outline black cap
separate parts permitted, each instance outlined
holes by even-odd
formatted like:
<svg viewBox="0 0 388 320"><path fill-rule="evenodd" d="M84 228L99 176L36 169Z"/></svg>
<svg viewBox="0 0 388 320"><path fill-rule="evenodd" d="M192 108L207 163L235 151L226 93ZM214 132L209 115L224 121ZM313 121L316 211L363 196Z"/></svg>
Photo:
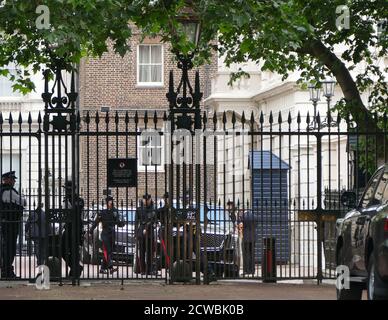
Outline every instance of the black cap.
<svg viewBox="0 0 388 320"><path fill-rule="evenodd" d="M111 196L107 196L106 198L106 202L112 201L115 199Z"/></svg>
<svg viewBox="0 0 388 320"><path fill-rule="evenodd" d="M9 178L17 179L16 174L15 176L15 171L10 171L2 174L2 179Z"/></svg>
<svg viewBox="0 0 388 320"><path fill-rule="evenodd" d="M70 180L68 180L62 187L66 189L71 189L73 185L72 181Z"/></svg>
<svg viewBox="0 0 388 320"><path fill-rule="evenodd" d="M169 198L169 194L170 193L166 192L163 197L164 199Z"/></svg>
<svg viewBox="0 0 388 320"><path fill-rule="evenodd" d="M147 193L143 195L143 199L147 200L150 199L151 199L151 195Z"/></svg>
<svg viewBox="0 0 388 320"><path fill-rule="evenodd" d="M227 203L227 205L232 205L235 203L233 201L229 199Z"/></svg>

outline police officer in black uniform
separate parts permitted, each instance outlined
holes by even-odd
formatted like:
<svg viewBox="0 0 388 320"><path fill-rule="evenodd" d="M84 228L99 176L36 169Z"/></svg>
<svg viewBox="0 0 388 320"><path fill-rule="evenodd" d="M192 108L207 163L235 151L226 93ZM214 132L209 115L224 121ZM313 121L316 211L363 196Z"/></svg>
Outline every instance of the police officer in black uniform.
<svg viewBox="0 0 388 320"><path fill-rule="evenodd" d="M100 273L107 274L109 270L112 275L117 269L113 268L112 258L112 254L114 246L115 240L115 224L123 228L124 224L120 219L118 211L114 206L114 201L113 197L109 196L106 199L107 208L99 212L99 213L91 228L90 233L93 234L93 231L97 225L101 222L102 224L102 231L101 235L103 250L103 257L101 265Z"/></svg>
<svg viewBox="0 0 388 320"><path fill-rule="evenodd" d="M154 242L153 225L155 217L155 209L153 201L150 194L144 194L141 203L140 207L137 208L136 213L136 228L137 250L139 254L137 268L136 272L143 274L152 275L156 274L156 270L153 270L153 260Z"/></svg>
<svg viewBox="0 0 388 320"><path fill-rule="evenodd" d="M66 263L70 268L69 276L72 277L73 275L73 266L77 267L76 268L74 276L78 277L82 274L83 268L80 264L79 246L82 242L83 233L82 224L82 215L84 207L84 200L75 192L73 198L72 194L73 184L69 179L63 187L65 188L65 196L63 202L63 209L75 209L72 214L77 214L76 218L71 217L66 223L64 227L64 231L62 237L62 256ZM75 230L75 236L79 238L74 239L73 232L73 227ZM74 249L74 241L76 246Z"/></svg>
<svg viewBox="0 0 388 320"><path fill-rule="evenodd" d="M18 192L14 187L16 178L15 171L10 171L2 174L2 182L0 186L0 207L1 247L2 256L1 263L1 278L16 278L12 264L16 255L17 241L21 224L24 206L26 205L26 201L23 195L18 193Z"/></svg>

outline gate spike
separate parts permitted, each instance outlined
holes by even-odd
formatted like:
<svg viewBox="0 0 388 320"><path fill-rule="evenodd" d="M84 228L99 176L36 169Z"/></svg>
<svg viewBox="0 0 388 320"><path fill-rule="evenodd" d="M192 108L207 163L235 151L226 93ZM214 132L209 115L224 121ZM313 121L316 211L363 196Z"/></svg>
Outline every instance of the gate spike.
<svg viewBox="0 0 388 320"><path fill-rule="evenodd" d="M132 209L133 207L133 199L131 199L131 203L130 204Z"/></svg>
<svg viewBox="0 0 388 320"><path fill-rule="evenodd" d="M125 124L128 124L129 122L130 117L129 119L128 109L125 114L125 116L124 120Z"/></svg>
<svg viewBox="0 0 388 320"><path fill-rule="evenodd" d="M207 123L207 115L205 111L203 113L203 123L205 127Z"/></svg>
<svg viewBox="0 0 388 320"><path fill-rule="evenodd" d="M118 112L116 109L115 116L115 124L118 124L119 122L119 117Z"/></svg>
<svg viewBox="0 0 388 320"><path fill-rule="evenodd" d="M226 113L224 110L223 115L222 121L224 125L225 125L227 121Z"/></svg>
<svg viewBox="0 0 388 320"><path fill-rule="evenodd" d="M316 121L318 125L318 129L319 128L321 121L319 111L318 112L316 117Z"/></svg>
<svg viewBox="0 0 388 320"><path fill-rule="evenodd" d="M264 123L264 115L262 110L261 109L259 121L261 125L262 124Z"/></svg>
<svg viewBox="0 0 388 320"><path fill-rule="evenodd" d="M232 124L235 125L236 121L236 115L234 110L232 113Z"/></svg>
<svg viewBox="0 0 388 320"><path fill-rule="evenodd" d="M28 118L27 122L30 126L32 123L32 119L31 112L28 113Z"/></svg>
<svg viewBox="0 0 388 320"><path fill-rule="evenodd" d="M245 117L245 113L243 110L242 114L241 119L242 124L244 125L246 121Z"/></svg>
<svg viewBox="0 0 388 320"><path fill-rule="evenodd" d="M240 206L240 199L238 199L237 202L237 208L241 207Z"/></svg>
<svg viewBox="0 0 388 320"><path fill-rule="evenodd" d="M1 111L0 113L0 125L4 124L3 123L3 116Z"/></svg>
<svg viewBox="0 0 388 320"><path fill-rule="evenodd" d="M144 123L147 124L148 122L148 113L149 112L145 111L144 116Z"/></svg>
<svg viewBox="0 0 388 320"><path fill-rule="evenodd" d="M249 208L249 200L248 198L246 204L247 208Z"/></svg>
<svg viewBox="0 0 388 320"><path fill-rule="evenodd" d="M271 109L269 117L269 122L272 126L273 122L273 114Z"/></svg>
<svg viewBox="0 0 388 320"><path fill-rule="evenodd" d="M213 116L213 120L214 128L216 126L217 122L217 114L214 110Z"/></svg>
<svg viewBox="0 0 388 320"><path fill-rule="evenodd" d="M135 124L138 124L138 119L139 121L138 114L138 113L136 109L134 118Z"/></svg>
<svg viewBox="0 0 388 320"><path fill-rule="evenodd" d="M306 122L309 126L310 122L310 119L309 110L307 113L306 120Z"/></svg>
<svg viewBox="0 0 388 320"><path fill-rule="evenodd" d="M87 111L85 119L85 123L88 124L90 123L90 116L89 111Z"/></svg>
<svg viewBox="0 0 388 320"><path fill-rule="evenodd" d="M281 111L280 113L279 111L278 118L278 124L281 124L283 122L282 117Z"/></svg>
<svg viewBox="0 0 388 320"><path fill-rule="evenodd" d="M100 121L100 119L98 111L96 111L95 122L97 125Z"/></svg>
<svg viewBox="0 0 388 320"><path fill-rule="evenodd" d="M254 121L254 115L253 111L251 111L250 122L253 127Z"/></svg>
<svg viewBox="0 0 388 320"><path fill-rule="evenodd" d="M212 204L212 198L210 198L209 205L211 208Z"/></svg>
<svg viewBox="0 0 388 320"><path fill-rule="evenodd" d="M298 111L297 118L297 123L300 124L301 122L301 118L300 111Z"/></svg>
<svg viewBox="0 0 388 320"><path fill-rule="evenodd" d="M12 113L10 111L9 118L9 124L12 125L13 123Z"/></svg>
<svg viewBox="0 0 388 320"><path fill-rule="evenodd" d="M292 122L291 111L289 111L288 116L288 117L287 121L290 126Z"/></svg>
<svg viewBox="0 0 388 320"><path fill-rule="evenodd" d="M106 124L108 124L110 120L109 117L109 112L106 112L105 121Z"/></svg>
<svg viewBox="0 0 388 320"><path fill-rule="evenodd" d="M38 120L37 118L38 124L39 124L43 123L42 122L41 112L39 110L38 116Z"/></svg>
<svg viewBox="0 0 388 320"><path fill-rule="evenodd" d="M18 123L20 125L23 123L22 116L21 112L19 112Z"/></svg>
<svg viewBox="0 0 388 320"><path fill-rule="evenodd" d="M153 123L156 125L158 121L157 113L155 109L153 119Z"/></svg>
<svg viewBox="0 0 388 320"><path fill-rule="evenodd" d="M163 121L166 122L167 120L167 113L168 112L164 111L163 116Z"/></svg>

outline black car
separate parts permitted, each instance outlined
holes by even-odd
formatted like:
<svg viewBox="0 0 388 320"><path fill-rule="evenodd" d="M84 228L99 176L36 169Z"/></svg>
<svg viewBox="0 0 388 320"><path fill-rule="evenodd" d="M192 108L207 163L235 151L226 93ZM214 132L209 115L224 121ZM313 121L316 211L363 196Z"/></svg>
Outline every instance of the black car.
<svg viewBox="0 0 388 320"><path fill-rule="evenodd" d="M343 193L341 197L341 203L351 209L343 219L338 219L336 226L336 255L337 265L347 266L349 268L350 282L349 289L342 288L337 288L337 299L341 300L356 299L361 299L362 292L366 287L368 295L368 299L388 299L388 163L378 169L374 174L368 183L359 202L356 201L357 197L355 192L348 191Z"/></svg>

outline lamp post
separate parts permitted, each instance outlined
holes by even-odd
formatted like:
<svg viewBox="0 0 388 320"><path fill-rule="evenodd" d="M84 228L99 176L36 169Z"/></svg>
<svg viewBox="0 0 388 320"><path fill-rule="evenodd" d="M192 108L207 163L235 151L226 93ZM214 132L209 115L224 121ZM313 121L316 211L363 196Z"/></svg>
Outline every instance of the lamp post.
<svg viewBox="0 0 388 320"><path fill-rule="evenodd" d="M321 128L328 127L336 127L338 124L334 121L332 121L330 107L331 98L334 96L335 82L335 81L331 79L327 79L323 81L322 80L323 96L325 96L327 100L327 116L323 122L322 123Z"/></svg>
<svg viewBox="0 0 388 320"><path fill-rule="evenodd" d="M201 129L200 105L200 101L203 95L200 91L199 78L199 72L197 71L195 75L194 91L189 79L188 72L193 68L193 64L192 60L195 54L195 50L186 54L179 52L175 52L178 62L177 67L182 70L181 79L176 91L174 87L173 71L170 71L169 82L169 90L166 96L169 102L171 126L171 132L175 129L185 129L192 131L193 120L191 115L194 114L194 129ZM194 44L195 48L198 45L200 33L200 20L189 7L182 10L182 14L178 19L182 29L186 36L187 40Z"/></svg>
<svg viewBox="0 0 388 320"><path fill-rule="evenodd" d="M316 85L311 84L308 86L310 97L310 101L312 101L314 108L314 113L312 122L310 123L308 128L311 130L313 130L317 129L317 124L316 120L317 114L317 104L320 99L320 88Z"/></svg>
<svg viewBox="0 0 388 320"><path fill-rule="evenodd" d="M197 70L195 76L194 88L192 87L189 77L189 72L193 67L193 60L198 43L200 34L200 21L191 8L184 8L181 15L178 19L181 29L185 34L188 41L194 44L194 48L191 52L185 53L175 51L176 56L178 61L177 66L181 71L181 78L176 90L174 84L173 71L170 71L169 80L169 89L166 95L169 103L169 118L171 134L170 150L171 154L169 168L169 203L173 203L176 198L176 212L180 211L184 212L188 210L195 211L195 236L192 245L185 249L188 251L190 247L195 248L196 283L200 285L200 242L201 233L200 220L200 211L201 171L200 164L195 163L195 174L193 163L188 165L184 162L181 164L173 164L173 142L172 138L175 130L183 130L190 133L193 138L195 130L201 129L201 117L200 102L203 95L200 90L199 73ZM175 278L173 274L180 271L170 266L170 274L171 278ZM175 250L170 237L169 246L169 251L171 254ZM181 190L183 195L183 207L181 207L180 200L180 194ZM169 210L169 226L172 219L172 212ZM183 149L185 154L194 150L192 145L191 150ZM193 195L195 189L195 200ZM194 204L189 200L194 200ZM189 179L186 178L188 173ZM169 231L169 235L173 234Z"/></svg>

